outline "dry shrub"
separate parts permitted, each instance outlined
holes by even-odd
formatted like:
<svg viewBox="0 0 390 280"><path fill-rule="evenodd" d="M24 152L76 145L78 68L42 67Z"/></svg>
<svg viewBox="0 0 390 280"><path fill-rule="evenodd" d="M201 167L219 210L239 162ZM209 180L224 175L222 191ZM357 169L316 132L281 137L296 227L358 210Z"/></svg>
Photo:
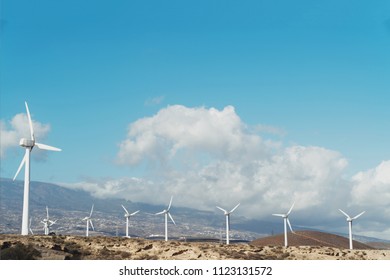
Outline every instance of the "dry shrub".
<svg viewBox="0 0 390 280"><path fill-rule="evenodd" d="M121 251L121 253L120 254L123 259L127 259L131 257L131 253L126 251Z"/></svg>
<svg viewBox="0 0 390 280"><path fill-rule="evenodd" d="M37 250L36 250L32 244L25 245L22 243L18 242L12 246L9 242L5 242L1 247L0 252L0 259L3 260L34 260L40 257L41 257L41 253Z"/></svg>
<svg viewBox="0 0 390 280"><path fill-rule="evenodd" d="M290 255L290 253L286 252L287 253L283 253L277 257L277 259L282 260L288 259L288 258Z"/></svg>

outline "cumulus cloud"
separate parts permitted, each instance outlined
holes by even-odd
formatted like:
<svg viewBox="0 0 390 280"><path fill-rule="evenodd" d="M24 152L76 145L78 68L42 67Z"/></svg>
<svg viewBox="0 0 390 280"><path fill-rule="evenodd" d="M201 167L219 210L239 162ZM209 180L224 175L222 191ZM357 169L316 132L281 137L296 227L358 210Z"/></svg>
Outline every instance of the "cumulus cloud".
<svg viewBox="0 0 390 280"><path fill-rule="evenodd" d="M19 142L21 138L30 138L30 132L27 115L23 113L14 116L10 121L0 120L0 158L6 158L7 152L18 147ZM50 125L37 122L33 121L34 133L36 138L41 140L45 138L50 130ZM33 153L36 154L35 158L40 158L44 157L44 153Z"/></svg>
<svg viewBox="0 0 390 280"><path fill-rule="evenodd" d="M268 153L274 143L263 141L259 135L248 133L247 128L235 112L233 107L229 106L220 111L213 108L209 109L203 108L190 108L179 105L174 105L161 110L155 116L145 118L138 120L130 125L126 139L120 144L118 156L118 162L122 164L136 165L145 160L157 161L165 163L173 158L181 151L191 152L215 158L221 159L240 160L244 158L251 159L263 156Z"/></svg>
<svg viewBox="0 0 390 280"><path fill-rule="evenodd" d="M370 214L380 217L386 218L390 217L390 161L384 161L375 168L360 172L355 175L352 179L353 183L352 196L352 201L363 208L372 208L372 206L375 206L375 212Z"/></svg>

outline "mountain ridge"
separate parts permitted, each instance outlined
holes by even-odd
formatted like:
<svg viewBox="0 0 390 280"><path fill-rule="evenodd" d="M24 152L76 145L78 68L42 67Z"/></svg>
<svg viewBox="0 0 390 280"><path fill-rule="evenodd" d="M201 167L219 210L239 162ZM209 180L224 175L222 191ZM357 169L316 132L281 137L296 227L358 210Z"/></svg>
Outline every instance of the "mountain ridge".
<svg viewBox="0 0 390 280"><path fill-rule="evenodd" d="M69 234L82 235L84 231L84 223L79 222L90 210L91 204L95 205L94 217L96 220L97 230L94 234L98 234L115 236L124 234L124 222L122 204L130 211L141 210L141 215L134 215L131 235L138 236L163 235L163 226L162 219L153 215L167 205L153 205L145 203L133 202L125 199L113 198L96 198L84 190L75 190L66 188L56 184L36 181L31 181L30 214L33 220L33 227L37 232L42 230L35 225L41 226L38 220L44 216L46 204L49 208L50 216L54 219L59 219L57 227L53 230L61 234ZM178 225L176 227L169 225L170 231L174 237L197 237L217 239L224 239L225 229L224 220L214 212L173 206L173 214ZM23 191L23 181L13 181L7 178L0 178L0 233L18 233L20 229ZM283 232L282 223L263 221L236 216L240 218L232 220L231 239L252 240ZM369 242L386 243L390 241L368 237L355 235L355 239ZM299 230L314 230L300 227ZM346 236L346 234L335 233L342 236Z"/></svg>

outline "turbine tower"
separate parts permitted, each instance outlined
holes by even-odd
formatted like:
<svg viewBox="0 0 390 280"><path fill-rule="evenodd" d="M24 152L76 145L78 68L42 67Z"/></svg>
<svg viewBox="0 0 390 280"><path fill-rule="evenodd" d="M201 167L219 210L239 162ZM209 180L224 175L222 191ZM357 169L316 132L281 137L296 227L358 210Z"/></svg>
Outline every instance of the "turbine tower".
<svg viewBox="0 0 390 280"><path fill-rule="evenodd" d="M351 251L353 249L353 245L352 230L352 221L356 219L365 213L365 211L364 211L352 218L350 216L340 209L338 210L348 218L346 219L349 225L349 246Z"/></svg>
<svg viewBox="0 0 390 280"><path fill-rule="evenodd" d="M125 210L125 214L124 216L126 219L126 237L129 238L130 238L129 233L129 217L132 216L133 216L139 212L139 210L134 212L130 214L127 210L123 205L121 205L124 210Z"/></svg>
<svg viewBox="0 0 390 280"><path fill-rule="evenodd" d="M90 224L93 231L94 229L94 225L93 227L92 219L91 219L94 207L94 205L92 205L91 211L89 216L85 216L87 217L83 218L83 221L86 221L86 237L90 236L89 235L89 226Z"/></svg>
<svg viewBox="0 0 390 280"><path fill-rule="evenodd" d="M282 217L284 220L284 243L286 248L288 246L287 231L287 223L292 233L294 233L293 229L292 228L291 224L288 218L288 217L291 212L293 208L295 203L293 203L293 204L289 210L286 214L273 214L271 215Z"/></svg>
<svg viewBox="0 0 390 280"><path fill-rule="evenodd" d="M61 151L61 149L50 146L36 142L35 143L35 139L33 127L31 117L27 103L27 102L24 103L26 108L30 131L30 139L22 138L19 143L21 147L25 148L25 155L22 160L20 165L13 179L15 180L23 166L25 167L24 189L23 208L22 224L21 235L28 235L29 231L28 222L29 224L29 200L30 178L30 160L31 152L35 146L43 150L57 151Z"/></svg>
<svg viewBox="0 0 390 280"><path fill-rule="evenodd" d="M226 244L229 244L230 242L229 238L230 222L230 214L232 213L239 207L240 203L239 203L230 211L226 211L226 210L218 206L215 206L219 209L224 212L224 214L226 217Z"/></svg>
<svg viewBox="0 0 390 280"><path fill-rule="evenodd" d="M164 214L165 216L165 241L168 241L168 216L175 225L177 225L176 224L171 215L169 212L172 204L173 197L171 197L170 202L167 209L164 210L155 214L155 215L159 215Z"/></svg>
<svg viewBox="0 0 390 280"><path fill-rule="evenodd" d="M50 220L49 217L48 207L46 205L46 210L47 214L46 218L42 221L40 222L44 224L44 233L45 235L49 235L50 231L50 227L56 223L57 221L58 220L52 221Z"/></svg>

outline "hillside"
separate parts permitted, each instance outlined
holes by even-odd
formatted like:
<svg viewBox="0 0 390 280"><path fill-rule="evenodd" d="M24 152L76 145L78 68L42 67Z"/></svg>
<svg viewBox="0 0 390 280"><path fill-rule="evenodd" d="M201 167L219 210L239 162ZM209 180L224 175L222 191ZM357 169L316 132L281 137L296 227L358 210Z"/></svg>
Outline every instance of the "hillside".
<svg viewBox="0 0 390 280"><path fill-rule="evenodd" d="M288 232L288 242L289 246L323 246L348 249L349 247L349 239L338 235L323 232L315 231L299 231L294 233ZM249 244L256 246L266 246L270 245L277 246L284 246L284 234L278 235L270 236L254 240ZM364 244L353 240L354 249L372 249L374 248Z"/></svg>
<svg viewBox="0 0 390 280"><path fill-rule="evenodd" d="M227 259L242 260L339 260L377 260L381 259L390 260L390 250L348 250L330 247L318 247L302 246L285 248L281 246L257 246L249 244L233 244L229 245L206 242L190 242L168 241L168 242L135 238L130 239L115 237L97 237L63 236L40 236L0 235L0 255L4 259L11 255L15 256L15 252L36 251L37 259L54 260L69 260L73 259L84 260L163 260L223 260Z"/></svg>

